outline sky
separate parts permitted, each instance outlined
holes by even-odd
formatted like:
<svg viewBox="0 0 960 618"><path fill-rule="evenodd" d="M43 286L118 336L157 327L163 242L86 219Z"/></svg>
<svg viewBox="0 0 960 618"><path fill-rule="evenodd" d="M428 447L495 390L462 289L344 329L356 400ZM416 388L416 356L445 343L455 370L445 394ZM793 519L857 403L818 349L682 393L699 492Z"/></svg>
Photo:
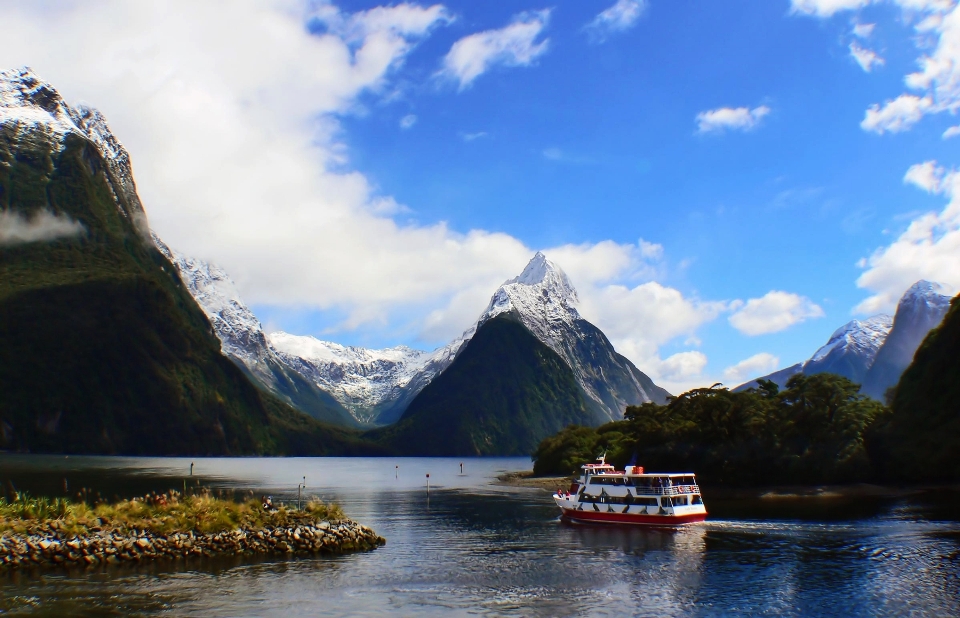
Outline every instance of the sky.
<svg viewBox="0 0 960 618"><path fill-rule="evenodd" d="M601 328L621 352L671 393L718 382L731 386L808 358L844 322L894 310L897 300L914 281L926 278L960 290L960 74L960 11L955 0L595 0L408 3L238 0L230 3L89 1L0 2L0 66L29 66L67 99L99 108L131 156L137 185L152 228L174 249L224 267L268 331L283 330L351 345L437 347L474 323L498 285L517 274L538 249L567 272L580 295L580 313Z"/></svg>

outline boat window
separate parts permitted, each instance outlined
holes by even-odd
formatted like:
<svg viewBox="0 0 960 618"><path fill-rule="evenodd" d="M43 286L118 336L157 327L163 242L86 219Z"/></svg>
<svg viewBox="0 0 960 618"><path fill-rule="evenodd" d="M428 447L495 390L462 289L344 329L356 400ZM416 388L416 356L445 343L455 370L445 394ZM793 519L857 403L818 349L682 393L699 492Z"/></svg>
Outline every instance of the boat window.
<svg viewBox="0 0 960 618"><path fill-rule="evenodd" d="M702 499L700 495L694 495L691 502L692 504L697 505L702 504Z"/></svg>
<svg viewBox="0 0 960 618"><path fill-rule="evenodd" d="M674 506L685 506L687 503L687 497L685 496L676 496L678 497L674 497L672 501Z"/></svg>
<svg viewBox="0 0 960 618"><path fill-rule="evenodd" d="M645 506L658 506L657 498L649 497L637 497L633 499L633 504Z"/></svg>
<svg viewBox="0 0 960 618"><path fill-rule="evenodd" d="M673 503L670 497L665 496L661 498L661 505L667 507L669 507L673 505Z"/></svg>

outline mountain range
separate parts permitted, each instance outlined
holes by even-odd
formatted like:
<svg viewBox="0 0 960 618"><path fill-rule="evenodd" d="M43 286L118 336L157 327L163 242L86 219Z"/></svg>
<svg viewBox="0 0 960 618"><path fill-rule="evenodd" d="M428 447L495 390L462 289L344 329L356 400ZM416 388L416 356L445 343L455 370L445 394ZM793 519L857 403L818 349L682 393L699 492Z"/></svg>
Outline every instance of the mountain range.
<svg viewBox="0 0 960 618"><path fill-rule="evenodd" d="M883 313L864 320L853 320L836 330L825 345L818 349L810 359L738 386L735 391L756 387L760 379L773 381L782 389L794 374L835 373L861 385L861 393L884 402L888 390L897 385L900 377L910 364L918 347L927 333L941 322L950 304L950 296L944 293L946 288L942 284L921 280L910 287L900 299L894 318Z"/></svg>
<svg viewBox="0 0 960 618"><path fill-rule="evenodd" d="M519 276L507 281L495 291L478 320L453 341L429 353L403 346L378 350L348 346L283 332L265 334L259 321L242 301L229 277L220 268L179 255L155 237L157 245L172 261L188 289L206 313L223 344L223 351L266 389L283 397L289 391L279 388L277 376L298 376L321 392L326 393L359 424L374 427L399 424L398 428L373 434L376 440L395 444L397 450L414 454L513 453L534 447L540 439L570 423L594 425L621 418L625 407L651 401L663 403L669 395L616 351L601 331L578 314L576 291L561 268L538 252ZM553 402L518 414L532 421L528 431L517 429L465 440L452 449L449 441L439 440L440 448L426 435L434 433L429 427L448 425L451 421L465 426L510 408L516 397L500 398L503 389L518 392L563 397L541 385L549 381L565 392L568 377L574 388L566 406ZM500 381L502 370L524 356L499 360L486 371L476 370L488 360L476 349L493 350L486 340L490 334L542 348L539 358L549 355L560 360L525 373L525 383L507 386ZM438 391L456 383L457 398L469 401L439 403ZM484 396L467 396L466 383L478 385ZM456 379L465 364L474 364L467 380ZM428 400L441 407L435 414L424 412ZM500 318L497 325L485 330L485 325ZM564 377L551 376L551 370L560 370ZM470 353L462 362L459 357L469 349ZM286 399L297 406L296 397Z"/></svg>
<svg viewBox="0 0 960 618"><path fill-rule="evenodd" d="M3 227L0 272L0 448L51 451L161 454L366 453L528 454L542 438L570 423L597 424L622 417L625 406L666 399L667 394L614 349L602 332L578 314L576 290L561 269L538 252L520 275L499 287L476 322L448 344L430 352L401 347L372 351L284 333L266 334L223 269L175 252L151 232L135 187L130 158L96 110L68 105L54 88L26 69L0 72L0 211Z"/></svg>
<svg viewBox="0 0 960 618"><path fill-rule="evenodd" d="M0 448L67 453L186 454L311 454L360 452L357 436L333 425L322 424L254 386L237 366L221 354L221 343L173 266L151 242L146 215L136 192L129 156L95 110L67 105L56 91L28 70L0 71L0 308Z"/></svg>

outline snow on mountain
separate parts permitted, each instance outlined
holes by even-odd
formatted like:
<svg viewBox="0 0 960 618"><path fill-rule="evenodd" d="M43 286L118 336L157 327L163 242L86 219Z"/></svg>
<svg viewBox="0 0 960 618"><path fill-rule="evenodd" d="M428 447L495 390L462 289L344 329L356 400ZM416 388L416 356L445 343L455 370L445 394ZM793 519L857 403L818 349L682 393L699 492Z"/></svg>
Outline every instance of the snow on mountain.
<svg viewBox="0 0 960 618"><path fill-rule="evenodd" d="M403 346L377 350L343 345L319 340L313 337L292 335L284 332L277 332L267 335L269 343L284 362L331 394L360 421L383 424L391 420L379 418L384 411L403 398L411 384L423 386L446 364L432 372L426 368L433 359L433 354Z"/></svg>
<svg viewBox="0 0 960 618"><path fill-rule="evenodd" d="M892 327L893 321L890 315L880 314L864 320L853 320L836 330L825 345L819 348L809 360L759 378L774 381L782 389L793 375L800 373L810 375L827 372L841 375L857 383L862 384L879 351ZM757 386L757 380L753 380L733 389L739 391Z"/></svg>
<svg viewBox="0 0 960 618"><path fill-rule="evenodd" d="M196 259L186 257L170 249L155 233L153 240L158 249L174 265L187 288L209 319L222 343L223 352L240 361L256 374L258 365L271 355L260 322L248 307L242 301L234 283L221 268Z"/></svg>
<svg viewBox="0 0 960 618"><path fill-rule="evenodd" d="M150 233L146 216L136 191L129 155L110 130L103 116L97 110L81 105L69 106L54 88L27 68L0 70L0 126L5 131L11 131L15 140L28 142L42 140L52 153L61 152L68 135L78 136L88 141L100 152L107 164L106 176L109 185L115 194L122 194L130 205L129 210L119 199L115 200L122 215L130 219L145 237Z"/></svg>
<svg viewBox="0 0 960 618"><path fill-rule="evenodd" d="M866 358L873 359L888 335L893 325L893 318L885 314L880 314L862 321L856 320L849 322L834 332L826 345L822 346L810 359L809 363L822 363L841 354L851 353Z"/></svg>
<svg viewBox="0 0 960 618"><path fill-rule="evenodd" d="M896 385L926 334L940 323L947 311L951 298L942 284L925 281L919 281L907 290L899 302L895 317L882 314L863 320L853 320L834 332L827 344L821 347L809 360L760 378L775 381L782 389L791 376L797 373L812 374L827 372L839 374L861 385L861 392L882 401L887 389ZM757 381L753 380L734 389L738 391L757 386Z"/></svg>
<svg viewBox="0 0 960 618"><path fill-rule="evenodd" d="M876 356L876 360L870 369L863 382L862 392L882 401L888 389L896 385L902 374L910 364L916 351L929 331L941 323L949 308L951 298L946 287L938 283L921 280L909 288L899 302L891 331Z"/></svg>
<svg viewBox="0 0 960 618"><path fill-rule="evenodd" d="M186 257L170 249L155 233L152 238L158 249L176 268L181 280L206 315L221 343L222 351L244 369L250 377L267 389L301 410L319 419L343 425L353 425L357 421L338 402L320 387L303 378L296 370L287 366L281 357L270 346L259 321L253 313L242 301L234 283L223 269L200 260Z"/></svg>
<svg viewBox="0 0 960 618"><path fill-rule="evenodd" d="M616 353L606 336L592 324L581 317L576 308L579 301L575 288L561 268L538 251L519 276L504 283L495 293L476 326L464 333L463 340L468 340L480 325L495 316L510 312L516 315L527 329L541 341L559 354L572 369L583 391L596 407L601 418L612 420L621 419L626 406L652 401L665 402L668 393L656 385L627 359Z"/></svg>

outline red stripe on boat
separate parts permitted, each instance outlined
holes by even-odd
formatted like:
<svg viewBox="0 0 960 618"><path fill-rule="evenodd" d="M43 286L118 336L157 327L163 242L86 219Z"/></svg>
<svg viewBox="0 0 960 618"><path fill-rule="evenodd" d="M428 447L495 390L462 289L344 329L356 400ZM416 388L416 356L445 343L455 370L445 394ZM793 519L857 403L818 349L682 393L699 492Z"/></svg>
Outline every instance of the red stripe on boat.
<svg viewBox="0 0 960 618"><path fill-rule="evenodd" d="M575 521L594 523L629 524L655 526L668 526L702 522L707 518L706 513L698 513L679 515L658 515L630 514L611 512L601 512L584 510L580 511L572 509L563 509L562 517Z"/></svg>

